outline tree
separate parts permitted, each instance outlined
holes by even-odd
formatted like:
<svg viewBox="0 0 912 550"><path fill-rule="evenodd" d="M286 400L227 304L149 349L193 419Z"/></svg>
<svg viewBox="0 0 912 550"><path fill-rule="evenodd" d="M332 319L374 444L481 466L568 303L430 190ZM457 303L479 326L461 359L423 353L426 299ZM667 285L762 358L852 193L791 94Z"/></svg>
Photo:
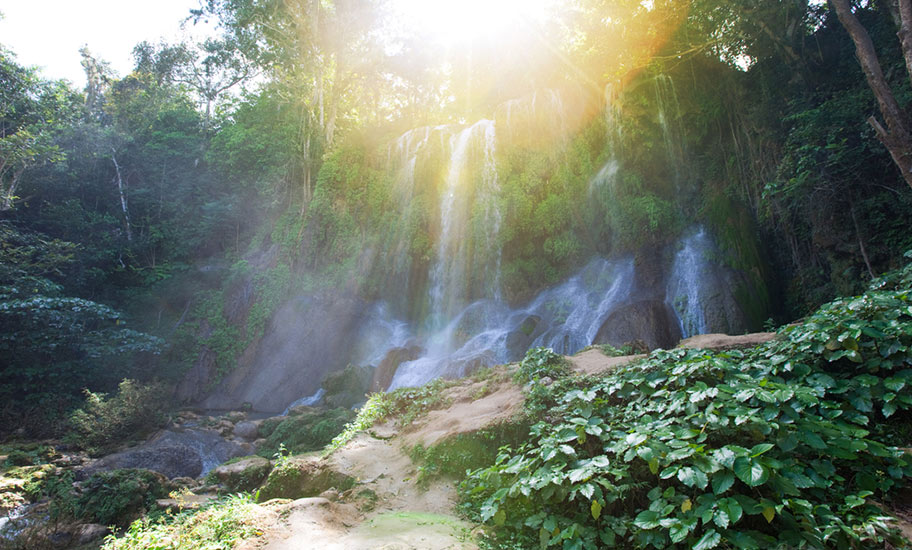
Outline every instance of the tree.
<svg viewBox="0 0 912 550"><path fill-rule="evenodd" d="M871 37L855 15L849 0L832 0L833 6L841 23L853 40L856 50L856 55L865 75L868 84L876 98L880 112L884 119L886 127L872 115L868 121L875 131L879 140L887 149L907 184L912 188L912 125L906 112L900 106L885 76ZM899 30L898 34L909 77L912 78L912 0L898 0L898 5L891 4L894 21L899 21Z"/></svg>
<svg viewBox="0 0 912 550"><path fill-rule="evenodd" d="M59 159L59 151L50 140L46 130L56 114L53 102L53 85L38 78L33 70L19 66L8 52L0 46L0 212L11 210L17 197L17 192L26 170L43 162Z"/></svg>

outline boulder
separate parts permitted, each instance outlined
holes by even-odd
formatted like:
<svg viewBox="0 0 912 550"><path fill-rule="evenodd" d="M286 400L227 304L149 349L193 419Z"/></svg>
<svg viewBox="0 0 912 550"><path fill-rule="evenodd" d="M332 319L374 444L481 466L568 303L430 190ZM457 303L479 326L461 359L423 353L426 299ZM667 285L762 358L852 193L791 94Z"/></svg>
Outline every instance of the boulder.
<svg viewBox="0 0 912 550"><path fill-rule="evenodd" d="M417 359L421 354L423 350L418 346L410 346L406 347L399 347L389 350L374 371L372 381L370 387L370 391L374 392L386 390L392 381L396 371L402 363Z"/></svg>
<svg viewBox="0 0 912 550"><path fill-rule="evenodd" d="M529 315L513 330L507 334L505 343L509 356L519 358L523 357L536 338L539 334L538 329L542 319L537 315Z"/></svg>
<svg viewBox="0 0 912 550"><path fill-rule="evenodd" d="M253 421L243 421L238 423L234 426L233 433L235 436L249 441L252 441L256 439L258 435L259 422Z"/></svg>
<svg viewBox="0 0 912 550"><path fill-rule="evenodd" d="M80 524L75 529L73 534L75 539L78 544L86 544L101 538L107 535L109 531L108 527L98 524Z"/></svg>
<svg viewBox="0 0 912 550"><path fill-rule="evenodd" d="M205 474L213 467L234 457L247 454L240 445L226 440L214 431L194 428L180 431L168 430L137 446L115 454L104 457L81 471L80 475L86 477L96 472L126 468L137 468L158 472L171 479L179 477L190 477L195 478Z"/></svg>
<svg viewBox="0 0 912 550"><path fill-rule="evenodd" d="M617 309L605 320L596 335L593 344L609 344L616 347L620 347L631 341L642 340L649 349L666 348L673 348L681 337L680 329L673 311L663 301L655 300L643 300L628 304Z"/></svg>
<svg viewBox="0 0 912 550"><path fill-rule="evenodd" d="M296 457L290 459L284 464L273 469L260 489L257 496L258 502L264 502L276 498L284 498L295 499L311 497L315 497L331 489L341 492L349 489L355 485L356 481L353 477L333 469L329 462L318 457Z"/></svg>
<svg viewBox="0 0 912 550"><path fill-rule="evenodd" d="M252 456L234 462L218 466L212 471L216 478L227 488L232 492L247 491L252 491L260 486L272 469L270 461L262 457Z"/></svg>
<svg viewBox="0 0 912 550"><path fill-rule="evenodd" d="M374 370L370 367L364 367L348 365L345 369L328 374L324 379L322 386L326 391L324 398L326 405L332 408L350 408L354 405L364 400L364 396L370 388Z"/></svg>

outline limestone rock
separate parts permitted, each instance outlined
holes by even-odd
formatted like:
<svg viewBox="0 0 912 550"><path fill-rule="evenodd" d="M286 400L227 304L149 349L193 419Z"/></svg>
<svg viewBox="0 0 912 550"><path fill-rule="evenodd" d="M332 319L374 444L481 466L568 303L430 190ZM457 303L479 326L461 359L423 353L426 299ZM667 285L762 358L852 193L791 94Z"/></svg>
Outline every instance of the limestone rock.
<svg viewBox="0 0 912 550"><path fill-rule="evenodd" d="M85 544L103 537L107 535L109 531L108 527L98 524L81 524L76 527L73 534L78 544Z"/></svg>
<svg viewBox="0 0 912 550"><path fill-rule="evenodd" d="M335 470L329 462L316 457L296 457L290 459L287 464L273 469L258 493L258 501L263 502L276 498L286 498L295 499L318 496L328 490L344 491L355 485L355 479L345 473Z"/></svg>
<svg viewBox="0 0 912 550"><path fill-rule="evenodd" d="M257 439L259 422L253 421L243 421L236 424L233 431L235 436L249 441Z"/></svg>
<svg viewBox="0 0 912 550"><path fill-rule="evenodd" d="M418 346L411 346L409 347L399 347L389 350L374 371L370 389L371 392L381 391L385 391L391 383L397 369L402 363L416 359L420 356L422 349Z"/></svg>
<svg viewBox="0 0 912 550"><path fill-rule="evenodd" d="M597 333L593 344L609 344L619 348L630 341L641 340L651 349L674 347L682 335L673 311L664 302L657 300L643 300L623 306L615 310L604 322Z"/></svg>
<svg viewBox="0 0 912 550"><path fill-rule="evenodd" d="M776 336L776 332L759 332L733 336L722 334L704 334L695 336L682 340L678 347L692 349L704 349L719 350L749 348L774 340Z"/></svg>
<svg viewBox="0 0 912 550"><path fill-rule="evenodd" d="M230 464L226 464L216 467L213 472L217 479L232 492L245 491L251 491L259 487L272 469L270 461L262 457L252 456Z"/></svg>

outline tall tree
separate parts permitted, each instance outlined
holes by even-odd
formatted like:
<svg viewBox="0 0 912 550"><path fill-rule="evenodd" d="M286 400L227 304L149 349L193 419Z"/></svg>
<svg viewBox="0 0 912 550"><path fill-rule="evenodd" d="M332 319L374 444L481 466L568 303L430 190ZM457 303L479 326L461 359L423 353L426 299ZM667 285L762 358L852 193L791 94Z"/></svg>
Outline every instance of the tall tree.
<svg viewBox="0 0 912 550"><path fill-rule="evenodd" d="M880 141L887 149L907 184L912 188L912 125L905 110L901 108L885 76L871 37L855 15L849 0L831 0L838 17L855 44L857 58L863 70L868 84L875 96L886 127L874 116L869 117L868 121L875 131ZM912 0L898 0L897 9L893 10L894 22L898 13L899 29L898 35L908 74L912 79Z"/></svg>

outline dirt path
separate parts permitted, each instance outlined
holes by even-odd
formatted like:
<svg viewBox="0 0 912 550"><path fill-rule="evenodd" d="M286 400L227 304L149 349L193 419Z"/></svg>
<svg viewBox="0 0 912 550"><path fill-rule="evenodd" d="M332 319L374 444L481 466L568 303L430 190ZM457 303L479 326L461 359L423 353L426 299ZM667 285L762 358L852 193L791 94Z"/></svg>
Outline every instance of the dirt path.
<svg viewBox="0 0 912 550"><path fill-rule="evenodd" d="M419 485L417 468L405 453L416 444L431 445L453 435L472 432L509 418L522 407L521 389L507 380L467 383L448 389L445 397L451 405L446 409L429 413L413 425L401 430L390 424L376 426L368 433L362 433L326 459L326 467L356 478L358 484L338 501L322 498L310 498L264 504L269 524L263 536L242 546L243 550L409 550L475 550L470 524L458 518L455 510L457 494L453 483L445 479L435 479Z"/></svg>

